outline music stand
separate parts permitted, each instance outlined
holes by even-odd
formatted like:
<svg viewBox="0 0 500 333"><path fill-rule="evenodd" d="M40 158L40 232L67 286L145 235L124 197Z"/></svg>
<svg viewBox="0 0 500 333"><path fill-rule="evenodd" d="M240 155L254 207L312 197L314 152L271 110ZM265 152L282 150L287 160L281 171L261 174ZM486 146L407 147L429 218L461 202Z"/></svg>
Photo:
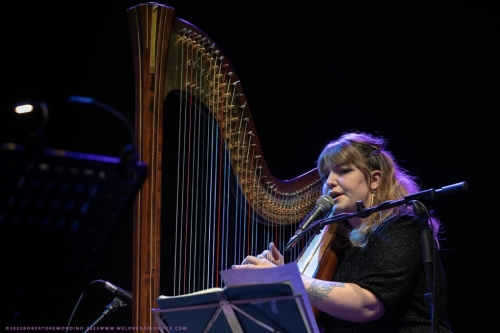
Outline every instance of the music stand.
<svg viewBox="0 0 500 333"><path fill-rule="evenodd" d="M0 240L13 246L20 242L26 246L33 247L33 255L41 257L44 263L42 269L58 278L60 283L63 279L60 274L73 268L84 269L92 268L98 259L100 250L105 246L114 226L133 199L147 175L147 168L145 164L135 161L126 161L113 157L43 148L30 151L29 147L11 143L0 143L0 236ZM18 260L6 259L15 269Z"/></svg>
<svg viewBox="0 0 500 333"><path fill-rule="evenodd" d="M170 332L173 328L177 329L182 328L195 333L208 332L221 333L228 332L239 333L248 332L257 333L280 332L316 332L315 328L311 327L310 320L307 319L306 302L301 294L295 294L289 282L245 285L209 289L205 291L174 297L161 297L157 300L159 307L152 309L155 319L160 328Z"/></svg>

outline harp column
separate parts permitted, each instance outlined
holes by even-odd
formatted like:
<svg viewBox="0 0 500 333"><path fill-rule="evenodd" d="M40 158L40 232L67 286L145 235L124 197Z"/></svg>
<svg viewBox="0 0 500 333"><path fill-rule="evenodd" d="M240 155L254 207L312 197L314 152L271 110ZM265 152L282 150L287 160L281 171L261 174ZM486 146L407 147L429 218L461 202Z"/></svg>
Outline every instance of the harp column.
<svg viewBox="0 0 500 333"><path fill-rule="evenodd" d="M160 4L150 2L141 4L128 9L127 13L131 34L135 76L135 125L137 149L141 160L149 166L149 173L134 202L133 253L133 285L132 324L137 333L139 328L150 327L152 332L157 325L152 314L151 309L156 306L156 299L159 295L160 265L161 205L162 155L162 133L165 75L165 67L172 25L175 15L174 9ZM144 333L144 328L139 331Z"/></svg>

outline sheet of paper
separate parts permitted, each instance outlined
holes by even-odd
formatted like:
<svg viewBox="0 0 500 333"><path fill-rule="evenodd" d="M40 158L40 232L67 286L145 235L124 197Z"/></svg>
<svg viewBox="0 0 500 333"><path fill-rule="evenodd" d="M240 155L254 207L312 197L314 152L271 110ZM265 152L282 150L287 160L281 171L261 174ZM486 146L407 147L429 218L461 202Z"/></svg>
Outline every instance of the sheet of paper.
<svg viewBox="0 0 500 333"><path fill-rule="evenodd" d="M224 283L227 287L235 285L259 283L260 284L271 283L288 282L292 285L295 295L302 295L304 302L304 308L307 317L314 332L319 332L308 296L302 281L297 264L294 262L274 268L250 269L232 269L221 271L221 276Z"/></svg>

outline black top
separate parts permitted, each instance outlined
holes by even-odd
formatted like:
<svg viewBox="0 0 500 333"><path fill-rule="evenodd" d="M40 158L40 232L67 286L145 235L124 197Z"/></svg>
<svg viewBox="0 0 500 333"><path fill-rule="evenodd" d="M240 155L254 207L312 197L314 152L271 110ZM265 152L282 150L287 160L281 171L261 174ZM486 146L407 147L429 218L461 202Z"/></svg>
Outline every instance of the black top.
<svg viewBox="0 0 500 333"><path fill-rule="evenodd" d="M421 229L417 217L405 215L391 218L385 221L374 231L369 235L367 244L364 248L351 246L346 251L345 258L335 273L334 281L354 283L374 293L384 305L386 311L384 316L378 320L364 323L351 322L336 318L322 313L319 319L320 325L324 327L326 332L430 332L430 302L424 298L428 292L427 287L426 270L423 262ZM436 255L436 275L435 284L436 328L439 333L447 333L451 332L446 316L446 289L444 275L439 255Z"/></svg>

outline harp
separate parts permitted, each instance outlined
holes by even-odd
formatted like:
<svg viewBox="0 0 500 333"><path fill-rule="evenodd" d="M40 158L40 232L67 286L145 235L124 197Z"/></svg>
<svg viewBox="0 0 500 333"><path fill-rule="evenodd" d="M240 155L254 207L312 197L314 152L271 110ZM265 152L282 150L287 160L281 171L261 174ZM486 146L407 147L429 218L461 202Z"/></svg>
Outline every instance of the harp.
<svg viewBox="0 0 500 333"><path fill-rule="evenodd" d="M257 133L242 86L235 71L222 50L199 28L175 16L174 8L156 3L143 3L127 10L131 34L134 60L136 145L141 160L149 166L149 173L134 203L133 280L133 327L155 327L151 311L159 295L179 295L222 285L218 271L230 268L232 264L241 262L246 255L260 253L272 241L278 244L285 244L295 231L298 223L308 214L321 194L323 183L314 169L291 180L281 180L274 177L266 165ZM297 245L294 250L285 253L287 261L296 260L302 252ZM309 241L305 236L302 245Z"/></svg>

